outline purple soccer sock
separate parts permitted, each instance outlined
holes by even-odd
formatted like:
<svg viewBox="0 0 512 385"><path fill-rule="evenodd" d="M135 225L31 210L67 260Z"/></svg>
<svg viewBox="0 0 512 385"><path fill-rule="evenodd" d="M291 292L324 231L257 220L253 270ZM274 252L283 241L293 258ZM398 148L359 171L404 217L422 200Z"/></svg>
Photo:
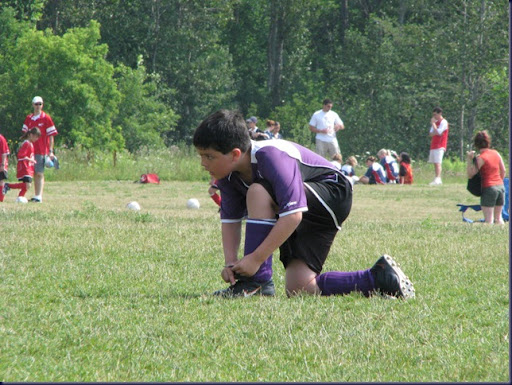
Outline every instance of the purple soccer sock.
<svg viewBox="0 0 512 385"><path fill-rule="evenodd" d="M248 218L246 222L246 228L244 250L244 256L252 252L260 245L270 232L275 224L276 220L264 219L256 219ZM251 278L258 282L265 282L272 278L272 253L259 268L259 269Z"/></svg>
<svg viewBox="0 0 512 385"><path fill-rule="evenodd" d="M375 290L375 286L373 276L370 271L370 269L351 272L343 272L335 271L323 273L316 278L317 284L321 291L321 296L340 295L348 294L354 291L358 291L367 297Z"/></svg>

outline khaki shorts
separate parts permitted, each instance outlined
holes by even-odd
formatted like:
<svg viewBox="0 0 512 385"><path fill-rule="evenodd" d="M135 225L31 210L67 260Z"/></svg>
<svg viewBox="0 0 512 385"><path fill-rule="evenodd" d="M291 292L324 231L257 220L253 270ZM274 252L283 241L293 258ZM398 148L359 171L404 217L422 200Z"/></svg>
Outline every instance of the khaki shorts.
<svg viewBox="0 0 512 385"><path fill-rule="evenodd" d="M44 173L45 163L45 155L43 155L35 154L34 157L36 161L36 163L34 166L34 171L37 173Z"/></svg>
<svg viewBox="0 0 512 385"><path fill-rule="evenodd" d="M317 139L316 140L316 152L320 155L330 160L332 160L333 155L337 153L340 153L340 151L337 139L336 140L335 138L333 142L327 142Z"/></svg>
<svg viewBox="0 0 512 385"><path fill-rule="evenodd" d="M441 164L442 162L445 151L444 149L431 149L429 155L428 163L436 163Z"/></svg>

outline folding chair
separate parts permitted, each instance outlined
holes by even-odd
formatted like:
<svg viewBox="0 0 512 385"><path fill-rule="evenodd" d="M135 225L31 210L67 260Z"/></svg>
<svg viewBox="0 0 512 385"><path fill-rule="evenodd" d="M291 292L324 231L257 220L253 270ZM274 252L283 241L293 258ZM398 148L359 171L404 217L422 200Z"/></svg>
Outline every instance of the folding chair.
<svg viewBox="0 0 512 385"><path fill-rule="evenodd" d="M481 205L469 205L457 204L459 207L459 211L462 212L462 218L463 222L471 223L478 222L484 222L484 219L477 220L473 220L465 216L466 211L469 209L476 211L481 211ZM504 178L505 196L505 202L502 211L502 216L504 221L509 221L509 178Z"/></svg>

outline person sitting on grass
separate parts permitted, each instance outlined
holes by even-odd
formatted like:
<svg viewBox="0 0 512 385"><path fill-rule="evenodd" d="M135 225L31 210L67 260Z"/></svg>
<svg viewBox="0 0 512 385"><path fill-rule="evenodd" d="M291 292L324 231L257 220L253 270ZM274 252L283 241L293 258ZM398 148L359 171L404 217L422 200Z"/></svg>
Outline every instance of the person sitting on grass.
<svg viewBox="0 0 512 385"><path fill-rule="evenodd" d="M351 178L353 183L355 183L359 182L359 177L355 175L355 169L354 169L357 165L358 164L357 159L353 156L349 156L351 157L348 157L345 163L341 168L342 173Z"/></svg>
<svg viewBox="0 0 512 385"><path fill-rule="evenodd" d="M386 174L384 168L377 162L377 158L373 156L369 156L366 160L366 165L368 168L365 174L359 178L359 182L363 184L386 184L387 182Z"/></svg>
<svg viewBox="0 0 512 385"><path fill-rule="evenodd" d="M408 153L404 152L402 152L399 157L398 160L400 164L399 175L399 183L402 184L412 184L413 182L413 172L411 164L411 159Z"/></svg>
<svg viewBox="0 0 512 385"><path fill-rule="evenodd" d="M337 168L341 171L343 159L341 154L339 153L337 153L333 155L331 163Z"/></svg>
<svg viewBox="0 0 512 385"><path fill-rule="evenodd" d="M379 162L386 172L387 183L396 183L399 177L399 168L397 162L391 155L390 151L386 149L382 149L378 151L377 155L380 161Z"/></svg>
<svg viewBox="0 0 512 385"><path fill-rule="evenodd" d="M15 184L9 183L5 183L3 187L3 192L4 196L10 189L20 189L18 197L24 197L26 193L30 188L34 174L34 165L36 162L34 155L34 147L33 143L39 139L41 135L39 128L34 127L21 136L20 140L24 140L17 154L17 177L20 183Z"/></svg>
<svg viewBox="0 0 512 385"><path fill-rule="evenodd" d="M321 156L308 149L290 141L251 141L243 117L238 111L220 110L208 116L196 129L193 138L193 143L200 157L202 166L217 182L222 195L220 214L222 238L225 264L221 272L221 278L231 286L212 294L223 297L233 297L257 295L272 296L276 294L272 275L272 254L278 247L285 270L285 289L288 296L304 293L323 295L341 295L360 291L365 297L377 293L395 297L412 298L415 294L413 285L393 259L387 255L381 256L371 268L359 271L347 272L336 271L321 273L323 267L334 239L351 210L352 202L352 184L337 168ZM242 221L246 217L243 257L238 260L238 255L242 232Z"/></svg>

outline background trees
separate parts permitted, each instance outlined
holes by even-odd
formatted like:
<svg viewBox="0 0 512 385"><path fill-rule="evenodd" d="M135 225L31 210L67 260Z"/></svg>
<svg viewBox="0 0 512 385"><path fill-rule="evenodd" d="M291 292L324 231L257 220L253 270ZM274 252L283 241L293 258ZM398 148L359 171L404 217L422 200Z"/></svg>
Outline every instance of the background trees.
<svg viewBox="0 0 512 385"><path fill-rule="evenodd" d="M448 154L457 158L463 155L475 130L488 129L500 151L508 153L508 54L507 5L502 2L478 0L455 0L448 3L438 0L321 0L272 0L255 2L250 0L34 0L25 2L5 1L0 3L0 130L13 140L18 135L23 117L30 111L30 99L36 93L41 94L59 129L58 141L71 146L80 145L93 148L125 148L134 152L139 146L160 146L189 141L194 128L209 113L219 108L239 108L244 114L279 120L286 137L311 146L312 136L307 127L311 113L320 108L323 97L331 97L347 128L338 136L343 154L374 152L383 147L410 152L414 158L426 158L428 146L427 130L432 107L442 105L451 128Z"/></svg>

